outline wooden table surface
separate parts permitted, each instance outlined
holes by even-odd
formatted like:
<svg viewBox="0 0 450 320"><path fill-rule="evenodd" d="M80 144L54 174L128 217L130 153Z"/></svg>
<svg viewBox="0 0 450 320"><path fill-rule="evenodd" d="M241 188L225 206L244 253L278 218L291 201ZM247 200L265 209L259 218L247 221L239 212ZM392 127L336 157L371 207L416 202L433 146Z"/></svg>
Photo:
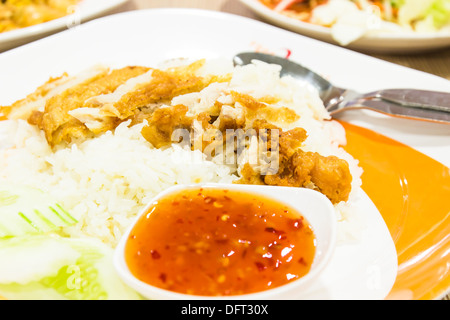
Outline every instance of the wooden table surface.
<svg viewBox="0 0 450 320"><path fill-rule="evenodd" d="M116 9L115 12L119 12L151 8L195 8L219 11L247 17L262 21L264 21L237 0L129 0L129 2ZM371 56L384 60L418 70L433 74L450 80L450 47L431 52L416 54L401 55L395 54L386 55L384 54L373 54Z"/></svg>

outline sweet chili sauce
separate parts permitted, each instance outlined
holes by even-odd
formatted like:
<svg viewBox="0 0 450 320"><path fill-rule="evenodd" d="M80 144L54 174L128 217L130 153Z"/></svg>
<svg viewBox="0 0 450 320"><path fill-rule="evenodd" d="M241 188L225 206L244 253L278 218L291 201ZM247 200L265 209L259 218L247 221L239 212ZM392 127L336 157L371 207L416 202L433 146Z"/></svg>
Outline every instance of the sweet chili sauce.
<svg viewBox="0 0 450 320"><path fill-rule="evenodd" d="M277 287L297 279L308 273L315 255L315 236L311 227L297 211L278 202L255 194L222 189L188 189L168 195L151 206L147 213L141 217L129 235L125 248L125 259L131 272L142 281L160 288L180 293L207 296L225 296L252 293Z"/></svg>

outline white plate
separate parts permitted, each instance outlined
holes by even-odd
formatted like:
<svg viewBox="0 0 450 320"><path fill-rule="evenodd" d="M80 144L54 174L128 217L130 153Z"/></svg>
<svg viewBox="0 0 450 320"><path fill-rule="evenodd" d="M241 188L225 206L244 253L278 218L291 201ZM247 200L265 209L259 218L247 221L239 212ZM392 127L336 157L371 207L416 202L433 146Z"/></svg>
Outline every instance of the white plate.
<svg viewBox="0 0 450 320"><path fill-rule="evenodd" d="M450 33L418 33L407 32L399 34L389 33L368 34L346 46L347 48L370 53L414 53L434 50L447 47L450 47ZM265 20L276 25L304 35L334 44L339 44L332 37L330 29L326 27L305 22L284 15L270 9L257 0L239 0L245 5Z"/></svg>
<svg viewBox="0 0 450 320"><path fill-rule="evenodd" d="M44 23L24 28L1 33L0 34L0 52L29 42L64 29L74 27L83 22L102 15L128 1L129 0L82 0L78 5L69 9L70 15Z"/></svg>
<svg viewBox="0 0 450 320"><path fill-rule="evenodd" d="M381 61L364 55L277 28L257 21L223 13L189 9L159 9L129 12L98 19L16 49L0 54L0 89L0 105L7 105L23 97L52 76L57 76L64 72L75 73L99 63L108 64L116 67L128 65L145 65L152 66L164 60L181 57L194 58L209 58L230 57L239 52L257 49L282 54L291 51L291 58L311 68L341 86L361 91L368 91L390 87L408 87L450 91L450 82L441 78ZM342 299L383 299L390 290L395 280L397 268L397 256L394 244L380 214L367 196L362 193L357 205L368 228L363 230L361 242L338 247L331 263L316 286L305 298ZM348 121L372 128L407 144L448 165L450 161L449 127L419 122L412 123L405 120L379 117L356 112L346 115ZM27 69L22 69L23 61L38 59L39 63L29 65Z"/></svg>

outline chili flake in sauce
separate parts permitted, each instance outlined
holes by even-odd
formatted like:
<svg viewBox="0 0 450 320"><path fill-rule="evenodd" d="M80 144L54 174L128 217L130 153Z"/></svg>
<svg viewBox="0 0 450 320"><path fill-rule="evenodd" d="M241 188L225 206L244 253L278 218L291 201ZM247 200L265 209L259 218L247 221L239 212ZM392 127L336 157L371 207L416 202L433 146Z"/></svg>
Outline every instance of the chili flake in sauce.
<svg viewBox="0 0 450 320"><path fill-rule="evenodd" d="M125 249L125 258L131 272L142 281L157 287L181 293L208 296L223 296L253 293L277 287L297 279L309 272L315 252L315 236L309 224L297 211L278 202L256 194L222 189L198 189L194 188L171 194L159 200L143 215L130 233Z"/></svg>

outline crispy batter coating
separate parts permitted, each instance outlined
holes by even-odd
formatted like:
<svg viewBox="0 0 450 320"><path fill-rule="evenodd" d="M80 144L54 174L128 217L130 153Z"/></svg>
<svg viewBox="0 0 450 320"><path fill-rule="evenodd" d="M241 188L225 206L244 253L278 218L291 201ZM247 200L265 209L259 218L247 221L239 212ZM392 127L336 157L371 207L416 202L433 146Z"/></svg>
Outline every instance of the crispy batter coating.
<svg viewBox="0 0 450 320"><path fill-rule="evenodd" d="M351 186L352 178L347 161L346 161L335 156L331 156L325 157L314 152L312 156L315 164L310 173L312 181L319 191L328 197L332 203L336 203L347 200L351 190ZM301 150L299 150L298 160L294 160L294 166L297 161L302 161L303 156Z"/></svg>
<svg viewBox="0 0 450 320"><path fill-rule="evenodd" d="M299 187L311 187L319 191L328 197L332 203L337 203L348 200L351 188L352 177L347 162L335 156L330 156L326 157L314 152L305 152L298 148L290 157L281 155L279 172L273 175L265 175L263 179L266 184L273 185Z"/></svg>
<svg viewBox="0 0 450 320"><path fill-rule="evenodd" d="M274 155L277 150L278 158L278 171L273 174L262 174L254 170L248 163L244 165L241 171L241 178L238 183L253 184L261 184L296 187L309 187L317 190L324 194L334 203L347 200L351 189L352 178L347 161L334 156L325 157L315 152L304 152L301 148L302 143L307 139L307 131L302 128L295 128L287 132L263 119L256 119L245 129L252 129L268 143L268 147ZM156 110L149 119L149 124L142 129L143 136L157 148L167 146L173 143L172 136L174 130L180 128L192 130L194 117L185 116L189 108L182 105L162 108ZM218 115L219 123L217 129L224 132L228 129L235 129L242 128L242 123L238 123L228 112L225 116ZM204 113L198 115L197 120L205 130L211 128L211 117ZM278 135L278 145L271 145L271 138L274 134ZM201 150L205 149L208 143L204 143Z"/></svg>
<svg viewBox="0 0 450 320"><path fill-rule="evenodd" d="M228 77L222 77L212 76L204 77L196 76L194 72L204 65L204 60L199 60L187 66L180 67L167 70L162 70L154 69L152 75L152 80L148 83L125 95L114 105L122 119L132 116L136 109L160 102L169 102L172 98L176 96L193 92L197 92L203 89L213 82L219 82L228 80Z"/></svg>
<svg viewBox="0 0 450 320"><path fill-rule="evenodd" d="M247 117L247 112L242 119L242 114L231 107L220 105L220 112L215 123L217 129L224 133L228 129L253 129L267 143L267 147L273 157L277 153L278 169L274 174L263 174L254 170L250 164L246 163L241 170L241 178L237 183L252 184L260 184L299 187L308 187L319 191L325 195L334 203L347 200L351 189L352 177L347 162L334 156L325 157L315 152L305 152L300 148L307 137L306 129L300 128L295 128L285 132L277 126L272 124L265 119L256 119L252 120ZM163 147L172 144L172 132L178 128L193 130L193 124L194 118L186 116L188 110L185 106L179 105L157 109L149 119L149 124L142 129L143 136L157 148ZM266 105L247 95L234 92L234 97L244 106L251 106L245 110L268 109ZM204 113L198 115L196 119L205 130L215 128L211 121L212 117ZM277 144L273 145L271 135L277 135ZM208 143L203 140L202 151L207 147Z"/></svg>
<svg viewBox="0 0 450 320"><path fill-rule="evenodd" d="M190 129L193 119L185 115L189 109L183 105L176 105L178 106L161 108L156 110L149 119L147 126L143 127L141 132L144 138L151 143L154 147L159 148L173 144L172 135L175 129Z"/></svg>
<svg viewBox="0 0 450 320"><path fill-rule="evenodd" d="M256 99L251 96L247 94L240 93L235 91L231 91L231 94L234 99L234 101L240 104L246 108L246 117L249 119L266 119L264 120L275 122L292 123L298 120L299 116L292 109L284 107L279 107L275 108L270 105L274 104L280 100L276 97L270 96L263 97L259 99Z"/></svg>
<svg viewBox="0 0 450 320"><path fill-rule="evenodd" d="M307 132L302 128L296 128L284 132L279 128L268 123L264 120L259 120L254 122L254 127L259 130L263 128L269 130L271 134L276 134L274 130L278 130L279 138L279 146L268 145L273 151L278 147L278 170L276 173L263 175L257 172L247 163L241 171L242 177L238 183L262 184L282 186L301 187L309 187L318 190L329 198L332 203L336 203L347 200L351 190L352 177L347 162L335 156L330 156L326 157L314 152L304 152L300 147L307 137ZM266 138L270 142L270 138Z"/></svg>
<svg viewBox="0 0 450 320"><path fill-rule="evenodd" d="M114 70L110 72L105 71L98 74L94 77L80 84L70 88L62 93L51 98L46 103L44 112L34 113L30 119L30 122L39 126L45 133L47 140L52 147L63 141L71 142L73 138L79 138L89 134L89 129L80 121L69 114L70 111L83 107L86 100L92 97L113 92L119 86L129 79L137 76L147 71L149 68L132 66Z"/></svg>
<svg viewBox="0 0 450 320"><path fill-rule="evenodd" d="M130 119L135 124L149 118L154 110L153 106L169 103L173 97L192 92L198 92L213 82L227 81L228 77L210 76L201 77L194 74L204 63L203 59L186 66L164 70L152 69L145 67L127 67L110 71L106 70L79 84L69 88L60 94L50 98L46 103L43 111L33 110L28 118L29 123L37 125L45 132L47 140L51 146L55 146L62 142L69 143L75 139L86 139L113 129L123 121ZM101 103L105 96L112 95L119 90L120 86L148 71L152 71L150 80L142 84L138 84L131 90L118 97L117 101ZM158 145L164 145L165 142L155 142L156 137L152 135L152 142ZM14 106L3 108L9 113ZM160 136L162 140L167 139Z"/></svg>

